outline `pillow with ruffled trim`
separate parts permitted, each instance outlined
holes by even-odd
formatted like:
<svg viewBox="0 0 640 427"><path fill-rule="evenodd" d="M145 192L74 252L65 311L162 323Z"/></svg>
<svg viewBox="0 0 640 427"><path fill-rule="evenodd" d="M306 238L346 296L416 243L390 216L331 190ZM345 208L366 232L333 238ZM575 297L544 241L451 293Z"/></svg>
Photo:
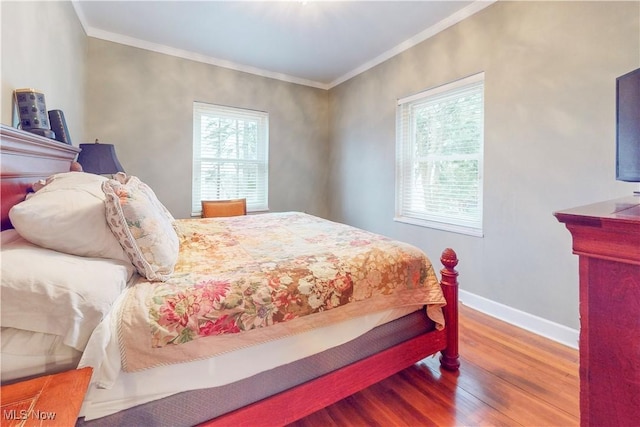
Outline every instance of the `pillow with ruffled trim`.
<svg viewBox="0 0 640 427"><path fill-rule="evenodd" d="M104 182L101 186L106 198L105 203L106 222L138 272L149 280L156 281L166 281L172 273L178 256L179 246L179 240L167 211L148 186L132 175L122 182L116 178Z"/></svg>

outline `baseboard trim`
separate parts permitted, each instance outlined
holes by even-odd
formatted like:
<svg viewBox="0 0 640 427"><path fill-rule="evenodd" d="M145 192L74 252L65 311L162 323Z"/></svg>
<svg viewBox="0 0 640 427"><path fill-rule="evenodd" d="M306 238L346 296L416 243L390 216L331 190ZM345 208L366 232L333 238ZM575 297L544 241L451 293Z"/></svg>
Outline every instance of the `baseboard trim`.
<svg viewBox="0 0 640 427"><path fill-rule="evenodd" d="M460 289L459 292L459 298L460 302L467 306L483 313L504 321L521 328L573 348L578 349L579 337L579 331L568 327L522 311L488 299Z"/></svg>

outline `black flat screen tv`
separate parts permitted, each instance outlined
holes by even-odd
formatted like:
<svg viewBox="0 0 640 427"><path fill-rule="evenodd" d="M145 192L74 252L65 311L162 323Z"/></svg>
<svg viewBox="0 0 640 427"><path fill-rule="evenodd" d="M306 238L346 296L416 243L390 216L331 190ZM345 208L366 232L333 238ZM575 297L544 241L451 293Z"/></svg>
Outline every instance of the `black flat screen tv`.
<svg viewBox="0 0 640 427"><path fill-rule="evenodd" d="M640 182L640 68L616 78L616 179L620 181L635 182Z"/></svg>

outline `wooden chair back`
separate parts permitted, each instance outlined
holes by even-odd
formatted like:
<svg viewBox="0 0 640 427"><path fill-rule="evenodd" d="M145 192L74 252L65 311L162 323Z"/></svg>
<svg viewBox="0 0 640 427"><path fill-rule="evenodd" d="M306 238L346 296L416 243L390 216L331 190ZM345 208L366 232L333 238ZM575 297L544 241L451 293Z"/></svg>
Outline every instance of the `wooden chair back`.
<svg viewBox="0 0 640 427"><path fill-rule="evenodd" d="M243 199L223 200L202 200L202 218L219 217L238 216L247 214L246 205L246 199L242 198Z"/></svg>

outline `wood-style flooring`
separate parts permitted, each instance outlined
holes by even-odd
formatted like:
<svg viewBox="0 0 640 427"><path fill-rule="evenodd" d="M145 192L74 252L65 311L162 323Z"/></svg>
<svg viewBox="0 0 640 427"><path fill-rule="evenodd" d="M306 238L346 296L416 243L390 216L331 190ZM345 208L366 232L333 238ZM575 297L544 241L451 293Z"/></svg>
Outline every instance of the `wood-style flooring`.
<svg viewBox="0 0 640 427"><path fill-rule="evenodd" d="M360 426L579 426L579 400L578 351L505 323L461 305L460 310L460 341L461 369L456 373L441 370L437 358L431 357L383 381L294 423L292 427Z"/></svg>

